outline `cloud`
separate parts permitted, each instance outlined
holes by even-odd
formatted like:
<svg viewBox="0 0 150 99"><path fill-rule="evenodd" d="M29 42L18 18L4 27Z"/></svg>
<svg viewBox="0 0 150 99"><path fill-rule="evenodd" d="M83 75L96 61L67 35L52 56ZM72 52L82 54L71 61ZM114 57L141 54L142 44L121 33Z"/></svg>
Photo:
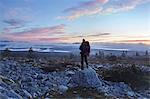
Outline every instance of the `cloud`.
<svg viewBox="0 0 150 99"><path fill-rule="evenodd" d="M4 23L8 25L4 28L3 29L3 33L10 33L14 31L15 29L19 29L24 27L27 22L23 20L17 19L7 19L3 20L3 24Z"/></svg>
<svg viewBox="0 0 150 99"><path fill-rule="evenodd" d="M59 16L58 19L64 19L73 20L78 18L82 16L88 16L97 14L101 12L102 10L99 8L92 8L90 9L86 9L78 10L74 11L71 15L67 16Z"/></svg>
<svg viewBox="0 0 150 99"><path fill-rule="evenodd" d="M59 16L58 19L67 19L71 20L76 19L82 16L87 16L96 14L100 13L102 9L99 7L99 6L104 4L108 2L108 0L95 0L93 1L82 2L77 5L77 6L66 9L62 12L66 13L70 13L70 15L66 16Z"/></svg>
<svg viewBox="0 0 150 99"><path fill-rule="evenodd" d="M94 0L92 1L82 2L77 5L78 6L71 7L67 9L66 8L63 12L65 15L66 13L69 15L61 16L56 17L59 19L64 19L73 20L83 16L88 16L100 14L112 13L116 13L122 11L126 11L131 10L137 7L138 5L143 4L149 2L150 2L150 0Z"/></svg>
<svg viewBox="0 0 150 99"><path fill-rule="evenodd" d="M109 33L96 33L98 34L93 34L80 36L80 35L73 36L67 35L69 36L61 36L57 38L54 38L60 40L61 38L61 40L65 40L78 39L87 38L96 37L101 38L99 37L109 36L111 34ZM48 40L53 39L53 38L42 38L42 40Z"/></svg>
<svg viewBox="0 0 150 99"><path fill-rule="evenodd" d="M63 12L74 12L84 9L93 7L98 6L102 4L106 4L104 3L108 2L108 0L94 0L94 1L80 2L77 6L65 9Z"/></svg>
<svg viewBox="0 0 150 99"><path fill-rule="evenodd" d="M62 24L59 25L47 27L33 28L29 30L25 30L21 32L12 33L15 35L28 36L45 36L57 34L63 34L66 27L66 25Z"/></svg>
<svg viewBox="0 0 150 99"><path fill-rule="evenodd" d="M41 38L38 40L42 41L46 42L44 41L49 42L63 42L64 40L68 40L68 38L56 37L52 37L54 38Z"/></svg>
<svg viewBox="0 0 150 99"><path fill-rule="evenodd" d="M86 38L97 37L101 38L102 36L102 39L105 35L106 36L110 35L110 33L99 33L97 34L93 34L84 36L76 35L78 36L73 36L67 35L69 36L65 35L67 36L52 37L43 37L38 39L41 41L46 41L59 42L74 42L74 40L79 40L83 38ZM100 37L100 36L101 36L101 37Z"/></svg>
<svg viewBox="0 0 150 99"><path fill-rule="evenodd" d="M2 22L6 24L7 24L7 28L6 26L4 30L8 30L8 29L13 31L15 29L21 28L25 26L26 24L27 23L31 21L32 20L32 16L30 15L29 14L29 13L33 13L32 9L28 7L4 7L3 10L4 10L2 15L3 17L3 18Z"/></svg>
<svg viewBox="0 0 150 99"><path fill-rule="evenodd" d="M139 5L149 2L150 2L150 0L118 0L114 1L110 1L110 3L106 5L108 6L104 9L103 10L102 12L105 13L115 13L123 11L128 11L134 9Z"/></svg>
<svg viewBox="0 0 150 99"><path fill-rule="evenodd" d="M1 38L7 38L13 40L29 41L31 40L35 41L33 40L40 40L42 38L53 38L54 35L64 34L65 32L66 25L62 24L59 25L47 27L33 28L28 30L24 30L20 32L15 32L7 33L6 30L4 34L3 32L3 37Z"/></svg>
<svg viewBox="0 0 150 99"><path fill-rule="evenodd" d="M108 36L112 33L97 33L99 34L88 35L86 35L91 37L92 35L92 37L103 36Z"/></svg>
<svg viewBox="0 0 150 99"><path fill-rule="evenodd" d="M34 11L29 7L11 7L13 8L9 7L11 8L5 8L6 11L5 11L4 15L3 15L5 19L14 19L15 18L24 20L28 21L32 20L32 14L29 15L29 13L34 13Z"/></svg>
<svg viewBox="0 0 150 99"><path fill-rule="evenodd" d="M25 21L17 19L9 19L7 20L3 20L3 22L11 26L19 26L24 24L25 22Z"/></svg>
<svg viewBox="0 0 150 99"><path fill-rule="evenodd" d="M92 33L94 34L80 36L72 36L69 38L79 38L92 37L96 37L103 36L101 37L105 36L108 36L112 34L110 33Z"/></svg>
<svg viewBox="0 0 150 99"><path fill-rule="evenodd" d="M150 40L122 40L118 42L130 43L145 43L150 44Z"/></svg>

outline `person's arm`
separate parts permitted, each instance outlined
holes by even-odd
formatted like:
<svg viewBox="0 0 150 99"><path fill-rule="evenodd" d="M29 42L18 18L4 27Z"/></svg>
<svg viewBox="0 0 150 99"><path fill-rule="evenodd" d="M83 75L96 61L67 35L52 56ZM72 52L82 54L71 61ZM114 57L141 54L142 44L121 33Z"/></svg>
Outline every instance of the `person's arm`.
<svg viewBox="0 0 150 99"><path fill-rule="evenodd" d="M90 44L89 47L89 54L91 50Z"/></svg>
<svg viewBox="0 0 150 99"><path fill-rule="evenodd" d="M82 49L82 43L79 48L81 51Z"/></svg>

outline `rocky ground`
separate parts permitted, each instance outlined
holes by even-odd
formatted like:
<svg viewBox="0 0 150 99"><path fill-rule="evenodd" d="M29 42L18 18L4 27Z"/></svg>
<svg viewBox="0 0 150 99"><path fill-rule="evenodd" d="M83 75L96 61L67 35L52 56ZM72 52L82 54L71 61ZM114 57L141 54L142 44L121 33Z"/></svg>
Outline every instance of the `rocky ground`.
<svg viewBox="0 0 150 99"><path fill-rule="evenodd" d="M38 60L19 58L21 59L12 59L4 58L0 60L0 96L2 99L13 98L19 99L24 98L46 98L69 97L84 97L83 93L87 95L84 96L95 97L100 97L107 98L111 97L118 98L116 97L123 98L150 98L150 86L149 88L150 83L149 81L150 67L142 66L137 66L117 64L116 65L104 64L90 64L90 66L88 69L80 70L80 69L77 64L69 64L65 63L53 64L53 61L49 61L38 59ZM140 88L139 90L135 90L133 84L135 83L130 83L130 80L122 80L121 77L125 77L130 75L123 75L125 74L129 74L129 70L131 72L130 76L137 74L138 74L148 75L146 79L146 83L147 87L142 89ZM137 75L139 78L134 80L141 81L145 78L141 78ZM114 75L120 75L119 77ZM117 77L119 79L114 79Z"/></svg>

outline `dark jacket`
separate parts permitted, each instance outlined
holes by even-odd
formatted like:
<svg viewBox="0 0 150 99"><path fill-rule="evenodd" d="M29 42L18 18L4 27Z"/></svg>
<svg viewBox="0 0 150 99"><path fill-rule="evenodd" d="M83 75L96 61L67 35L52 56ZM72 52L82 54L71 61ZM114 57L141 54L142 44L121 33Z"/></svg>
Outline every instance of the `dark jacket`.
<svg viewBox="0 0 150 99"><path fill-rule="evenodd" d="M90 51L90 46L88 41L84 41L86 42L82 42L79 49L82 51L80 53L84 55L89 55Z"/></svg>

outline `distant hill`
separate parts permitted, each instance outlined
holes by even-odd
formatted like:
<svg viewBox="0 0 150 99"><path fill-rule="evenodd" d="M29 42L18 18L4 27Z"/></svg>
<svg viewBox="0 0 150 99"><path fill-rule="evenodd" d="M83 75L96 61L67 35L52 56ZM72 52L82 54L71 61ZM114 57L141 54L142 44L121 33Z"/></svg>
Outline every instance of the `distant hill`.
<svg viewBox="0 0 150 99"><path fill-rule="evenodd" d="M78 42L73 42L75 43L71 43L74 44L81 44Z"/></svg>
<svg viewBox="0 0 150 99"><path fill-rule="evenodd" d="M12 42L14 41L4 40L0 40L0 42Z"/></svg>

